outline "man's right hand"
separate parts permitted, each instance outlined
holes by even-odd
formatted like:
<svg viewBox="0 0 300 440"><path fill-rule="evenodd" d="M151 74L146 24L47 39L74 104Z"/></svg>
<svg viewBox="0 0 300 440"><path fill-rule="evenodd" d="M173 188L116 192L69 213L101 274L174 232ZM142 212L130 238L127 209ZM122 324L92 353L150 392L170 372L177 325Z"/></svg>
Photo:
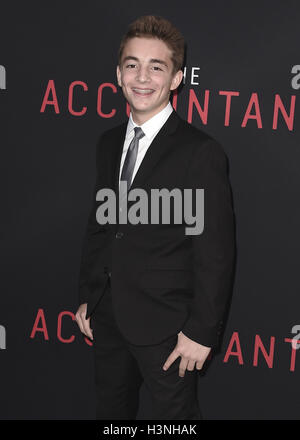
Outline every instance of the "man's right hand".
<svg viewBox="0 0 300 440"><path fill-rule="evenodd" d="M87 319L85 318L87 310L87 303L85 303L80 305L75 315L76 321L82 333L86 336L93 340L93 331L90 326L90 317Z"/></svg>

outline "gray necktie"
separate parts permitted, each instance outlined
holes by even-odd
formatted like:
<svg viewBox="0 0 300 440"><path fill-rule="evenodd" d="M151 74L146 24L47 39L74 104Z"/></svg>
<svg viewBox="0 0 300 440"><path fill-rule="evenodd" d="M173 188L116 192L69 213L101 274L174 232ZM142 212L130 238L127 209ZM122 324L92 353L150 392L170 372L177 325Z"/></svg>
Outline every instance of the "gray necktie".
<svg viewBox="0 0 300 440"><path fill-rule="evenodd" d="M141 128L140 127L135 127L134 129L135 131L135 135L130 144L127 152L126 157L124 162L120 180L123 181L127 181L127 190L129 190L131 184L132 176L137 156L139 144L139 140L145 135Z"/></svg>

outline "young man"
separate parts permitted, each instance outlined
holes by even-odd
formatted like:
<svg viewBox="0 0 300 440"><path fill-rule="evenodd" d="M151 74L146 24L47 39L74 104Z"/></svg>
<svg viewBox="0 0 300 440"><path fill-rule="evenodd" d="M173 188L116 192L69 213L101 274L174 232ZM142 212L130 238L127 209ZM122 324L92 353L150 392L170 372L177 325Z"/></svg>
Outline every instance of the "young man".
<svg viewBox="0 0 300 440"><path fill-rule="evenodd" d="M97 419L135 419L138 408L140 387L144 380L153 401L153 418L168 420L196 420L201 418L197 395L197 376L212 348L218 344L225 307L230 293L234 260L234 220L225 153L220 145L208 135L180 118L169 102L171 91L178 87L183 77L184 40L180 32L168 21L158 16L143 16L131 24L121 43L117 71L117 79L131 110L128 121L102 134L97 149L97 177L92 208L83 247L80 277L79 307L76 319L82 333L92 339L95 356L97 403ZM118 223L99 224L97 211L100 205L95 196L100 189L107 188L113 190L118 200L121 180L132 190L142 190L148 194L154 189L204 189L204 231L199 235L186 235L186 221L180 223Z"/></svg>

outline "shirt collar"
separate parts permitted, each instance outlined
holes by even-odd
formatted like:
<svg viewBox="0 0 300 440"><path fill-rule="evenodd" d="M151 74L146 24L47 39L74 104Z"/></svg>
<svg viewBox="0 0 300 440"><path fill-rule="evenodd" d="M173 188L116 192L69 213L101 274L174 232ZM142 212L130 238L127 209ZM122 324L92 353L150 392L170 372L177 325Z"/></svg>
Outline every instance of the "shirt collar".
<svg viewBox="0 0 300 440"><path fill-rule="evenodd" d="M169 101L165 108L144 123L140 126L145 134L146 137L150 139L150 138L155 135L164 124L174 109ZM132 135L132 132L137 125L132 118L132 111L130 114L127 126L126 134L126 138Z"/></svg>

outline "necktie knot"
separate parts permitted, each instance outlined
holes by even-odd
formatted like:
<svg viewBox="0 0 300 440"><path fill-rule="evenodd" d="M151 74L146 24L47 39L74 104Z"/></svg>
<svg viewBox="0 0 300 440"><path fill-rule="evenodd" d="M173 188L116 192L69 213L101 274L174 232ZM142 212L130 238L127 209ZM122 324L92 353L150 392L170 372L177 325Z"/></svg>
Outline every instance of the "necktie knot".
<svg viewBox="0 0 300 440"><path fill-rule="evenodd" d="M145 134L141 128L140 127L136 127L134 128L135 134L135 139L139 140L140 139L144 136L145 136Z"/></svg>

